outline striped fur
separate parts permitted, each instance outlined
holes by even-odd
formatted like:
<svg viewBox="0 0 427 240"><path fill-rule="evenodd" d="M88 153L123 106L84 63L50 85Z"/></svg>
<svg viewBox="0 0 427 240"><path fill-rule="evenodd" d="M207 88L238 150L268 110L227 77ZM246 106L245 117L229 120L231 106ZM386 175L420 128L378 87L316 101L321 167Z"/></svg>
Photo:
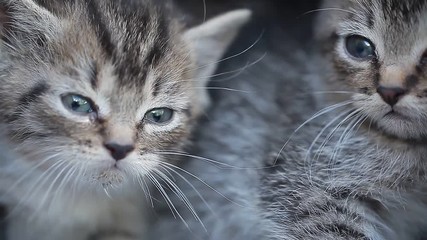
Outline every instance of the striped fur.
<svg viewBox="0 0 427 240"><path fill-rule="evenodd" d="M326 64L325 83L330 91L343 91L340 97L333 97L334 101L344 101L324 112L326 117L317 118L301 128L279 154L275 151L269 162L278 162L265 173L262 182L263 207L268 210L265 216L274 222L269 238L290 240L305 239L356 239L361 240L424 239L423 232L427 225L426 164L427 150L425 146L427 134L427 120L425 60L427 33L426 23L427 15L427 2L423 0L403 1L325 0L316 25L316 33L324 48L321 56L330 58L330 62ZM354 59L345 48L345 38L352 35L360 35L370 40L375 46L375 58L365 61ZM379 86L405 88L405 93L393 107L387 104L376 91Z"/></svg>
<svg viewBox="0 0 427 240"><path fill-rule="evenodd" d="M174 158L171 152L180 152L189 142L189 136L197 118L208 103L205 89L207 80L215 69L216 64L241 27L249 17L248 11L242 10L214 19L201 26L188 30L183 29L178 21L172 19L168 9L156 1L136 0L33 0L0 0L1 41L0 46L0 119L1 132L0 199L11 209L9 239L86 239L90 235L99 240L105 231L115 239L141 238L144 229L141 210L142 188L147 188L146 182L152 182L161 190L160 182L173 182L168 177L167 167ZM87 115L79 115L64 107L60 97L70 93L85 96L94 108L94 112ZM144 115L151 110L165 107L173 110L173 117L168 123L158 125L149 122ZM118 162L114 160L105 144L111 141L121 144L131 144L135 149Z"/></svg>

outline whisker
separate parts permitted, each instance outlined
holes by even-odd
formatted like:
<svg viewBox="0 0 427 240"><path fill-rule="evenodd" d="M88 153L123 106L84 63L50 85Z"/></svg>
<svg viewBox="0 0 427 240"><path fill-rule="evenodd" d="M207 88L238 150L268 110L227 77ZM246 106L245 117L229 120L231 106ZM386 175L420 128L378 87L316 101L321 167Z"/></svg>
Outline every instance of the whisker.
<svg viewBox="0 0 427 240"><path fill-rule="evenodd" d="M200 79L209 79L210 82L223 82L234 78L238 76L246 70L251 67L255 65L263 60L267 54L268 53L264 53L261 57L252 62L247 63L246 65L242 67L237 69L224 72L222 72L206 76L200 76L196 79L192 78L179 80L179 82L196 82L196 83L200 81ZM229 75L231 74L232 75L228 77L223 79L210 79L210 78L220 77L221 76ZM163 85L168 86L168 83L166 83ZM173 83L170 83L169 85L173 86Z"/></svg>
<svg viewBox="0 0 427 240"><path fill-rule="evenodd" d="M179 213L169 197L164 189L158 180L149 172L147 172L146 175L147 177L153 184L160 193L166 202L174 218L177 218L177 216L182 220L187 227L187 228L189 227L188 225Z"/></svg>
<svg viewBox="0 0 427 240"><path fill-rule="evenodd" d="M14 189L27 178L33 173L41 166L45 164L50 161L54 160L59 154L60 153L53 155L48 158L44 159L46 160L41 161L37 164L29 169L29 171L26 171L24 175L22 176L9 187L4 194L2 194L1 198L8 194Z"/></svg>
<svg viewBox="0 0 427 240"><path fill-rule="evenodd" d="M334 163L341 150L339 149L339 145L340 146L348 139L349 135L355 128L358 124L360 128L361 124L359 125L359 123L364 121L368 118L367 117L362 115L358 117L353 125L350 124L351 128L348 129L346 128L337 143L334 149L332 157L332 160ZM360 109L359 112L360 114Z"/></svg>
<svg viewBox="0 0 427 240"><path fill-rule="evenodd" d="M321 94L354 94L357 92L345 91L315 91L313 92L308 93L311 94L316 94L314 95Z"/></svg>
<svg viewBox="0 0 427 240"><path fill-rule="evenodd" d="M338 8L324 8L320 9L316 9L308 11L301 15L302 16L303 16L314 13L325 11L339 11L352 14L355 14L355 12L349 10Z"/></svg>
<svg viewBox="0 0 427 240"><path fill-rule="evenodd" d="M323 151L323 149L325 146L332 138L335 134L338 129L347 121L356 115L357 115L358 112L353 110L351 110L346 113L350 113L350 115L342 120L338 125L334 128L333 129L328 135L322 143L318 150L317 151L316 156L317 154L317 158L316 157L314 158L318 159ZM351 122L350 125L352 124Z"/></svg>
<svg viewBox="0 0 427 240"><path fill-rule="evenodd" d="M165 183L172 192L182 201L193 216L197 221L201 223L203 227L205 227L204 226L201 220L197 214L194 208L189 200L185 195L173 181L160 171L158 169L154 169L156 170L153 170Z"/></svg>
<svg viewBox="0 0 427 240"><path fill-rule="evenodd" d="M221 166L229 168L234 168L236 167L225 163L224 163L211 159L199 156L193 155L187 153L181 152L160 151L155 152L153 153L164 155L172 155L188 157L194 159L201 160L211 164L221 169L224 169L220 167L218 167ZM216 165L220 165L218 166Z"/></svg>
<svg viewBox="0 0 427 240"><path fill-rule="evenodd" d="M149 188L144 178L143 177L138 175L137 178L139 184L143 190L144 194L146 197L147 201L149 201L151 205L152 208L154 208L154 204L152 196Z"/></svg>
<svg viewBox="0 0 427 240"><path fill-rule="evenodd" d="M197 195L203 202L207 207L212 214L216 214L207 202L201 193L197 190L195 186L181 174L177 171L170 167L166 165L167 166L163 166L179 176L182 180L186 182L193 190L194 191L195 191ZM159 164L163 164L161 165L165 164L163 162ZM176 168L180 168L178 167L176 166Z"/></svg>
<svg viewBox="0 0 427 240"><path fill-rule="evenodd" d="M45 192L44 196L43 196L39 206L36 210L35 212L36 212L40 211L42 207L46 205L46 202L49 195L51 195L51 192L54 186L62 175L71 165L71 163L68 163L68 164L64 166L62 170L58 173L57 174L55 178L53 180L48 188Z"/></svg>
<svg viewBox="0 0 427 240"><path fill-rule="evenodd" d="M325 114L340 108L351 104L355 102L350 100L348 101L346 101L332 105L322 109L314 114L314 115L304 122L293 132L285 143L279 151L275 160L273 164L273 166L276 165L279 158L282 152L293 138L298 131L300 130L309 123L315 119Z"/></svg>
<svg viewBox="0 0 427 240"><path fill-rule="evenodd" d="M183 173L187 174L200 182L208 188L218 194L225 199L230 202L239 206L243 207L247 207L232 200L228 197L223 194L211 186L199 177L184 169L176 166L172 164L166 162L162 162L162 164L164 164L170 167L178 170L183 172Z"/></svg>
<svg viewBox="0 0 427 240"><path fill-rule="evenodd" d="M238 57L244 54L250 50L259 43L259 42L262 38L264 34L264 32L263 30L257 39L256 39L254 43L253 43L248 47L242 51L238 53L231 56L227 57L215 62L209 63L193 69L187 70L185 73L191 72L197 70L202 69L209 66L218 64L225 61Z"/></svg>
<svg viewBox="0 0 427 240"><path fill-rule="evenodd" d="M72 166L71 168L64 177L61 181L56 190L51 202L53 203L56 202L57 198L64 193L65 187L66 184L69 183L69 179L74 175L78 168L77 166Z"/></svg>
<svg viewBox="0 0 427 240"><path fill-rule="evenodd" d="M9 216L11 216L20 209L24 202L29 202L34 195L38 193L37 192L40 188L40 186L36 187L36 185L39 185L41 180L43 183L47 180L42 178L48 178L62 165L66 163L63 161L58 161L51 166L42 174L37 178L30 187L25 189L26 192L22 198L18 203L9 214Z"/></svg>
<svg viewBox="0 0 427 240"><path fill-rule="evenodd" d="M235 89L222 87L195 87L192 89L199 89L216 90L220 90L233 92L237 92L242 93L249 94L253 93L251 94L255 93L253 92L242 90Z"/></svg>
<svg viewBox="0 0 427 240"><path fill-rule="evenodd" d="M307 151L304 161L307 162L308 162L308 160L313 148L317 142L319 138L323 135L324 132L338 120L353 110L348 110L350 111L346 111L340 114L336 117L332 119L329 123L325 125L312 142ZM313 166L310 164L308 164L309 168L308 166L309 179L311 180L312 172L311 167ZM348 118L348 117L349 116L345 117ZM311 164L311 161L310 162Z"/></svg>

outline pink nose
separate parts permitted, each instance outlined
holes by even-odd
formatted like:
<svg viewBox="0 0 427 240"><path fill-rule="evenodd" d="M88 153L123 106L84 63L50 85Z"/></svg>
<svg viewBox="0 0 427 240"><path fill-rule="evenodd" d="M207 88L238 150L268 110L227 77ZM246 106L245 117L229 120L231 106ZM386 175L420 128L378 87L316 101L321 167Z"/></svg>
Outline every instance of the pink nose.
<svg viewBox="0 0 427 240"><path fill-rule="evenodd" d="M135 149L133 145L121 145L114 143L105 143L104 145L110 152L112 157L117 161L118 161L125 158L127 155Z"/></svg>
<svg viewBox="0 0 427 240"><path fill-rule="evenodd" d="M390 106L394 106L400 99L402 96L406 94L406 90L402 88L397 87L393 87L391 88L379 86L377 89L377 91L385 102L389 104Z"/></svg>

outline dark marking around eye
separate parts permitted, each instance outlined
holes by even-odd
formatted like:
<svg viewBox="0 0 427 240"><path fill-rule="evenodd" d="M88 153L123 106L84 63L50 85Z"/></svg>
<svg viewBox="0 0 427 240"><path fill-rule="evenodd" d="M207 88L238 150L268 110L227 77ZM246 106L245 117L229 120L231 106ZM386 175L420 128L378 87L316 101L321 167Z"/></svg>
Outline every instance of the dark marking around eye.
<svg viewBox="0 0 427 240"><path fill-rule="evenodd" d="M424 73L424 70L427 66L427 49L423 54L420 60L419 59L419 63L416 66L416 70L417 74L419 74L420 75Z"/></svg>
<svg viewBox="0 0 427 240"><path fill-rule="evenodd" d="M421 64L417 64L415 68L415 69L417 73L418 75L419 73L419 75L423 73L423 68L425 67Z"/></svg>
<svg viewBox="0 0 427 240"><path fill-rule="evenodd" d="M420 64L425 65L427 65L427 49L423 54L420 60Z"/></svg>
<svg viewBox="0 0 427 240"><path fill-rule="evenodd" d="M99 127L98 129L98 133L102 136L106 136L107 134L107 130L108 124L107 120L100 118L97 119L98 127Z"/></svg>
<svg viewBox="0 0 427 240"><path fill-rule="evenodd" d="M415 75L410 75L406 77L406 82L405 80L406 87L407 89L411 89L415 87L419 82L419 78Z"/></svg>
<svg viewBox="0 0 427 240"><path fill-rule="evenodd" d="M37 99L48 91L49 87L46 83L42 82L35 84L32 88L21 96L19 100L17 108L20 109L25 108L32 102L36 101Z"/></svg>
<svg viewBox="0 0 427 240"><path fill-rule="evenodd" d="M380 79L381 75L379 71L379 69L375 69L374 72L375 70L374 79L374 84L376 87L379 86Z"/></svg>

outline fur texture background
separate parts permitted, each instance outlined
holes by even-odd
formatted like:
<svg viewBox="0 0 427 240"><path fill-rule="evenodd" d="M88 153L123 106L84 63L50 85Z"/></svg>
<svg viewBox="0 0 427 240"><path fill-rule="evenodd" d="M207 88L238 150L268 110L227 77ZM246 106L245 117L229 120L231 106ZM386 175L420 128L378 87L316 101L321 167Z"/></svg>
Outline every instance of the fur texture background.
<svg viewBox="0 0 427 240"><path fill-rule="evenodd" d="M317 107L316 98L311 95L313 90L322 91L315 81L310 81L318 77L310 74L317 68L308 64L300 64L310 59L305 49L311 49L311 16L303 14L316 6L315 2L302 4L292 1L283 6L265 4L262 9L254 8L255 19L246 27L238 41L233 46L228 56L235 56L222 63L218 73L232 73L222 75L212 80L210 86L213 106L208 111L195 136L195 149L188 152L195 156L187 158L187 162L181 166L185 170L180 172L188 181L175 177L200 217L200 221L191 215L184 204L174 201L176 207L183 217L188 227L177 217L172 216L169 207L154 206L153 215L159 219L149 227L152 231L150 237L158 239L170 239L173 231L173 239L265 239L272 226L270 220L263 217L265 210L261 208L262 198L259 191L261 186L262 170L265 166L264 160L271 150L273 141L279 139L284 141L284 137L294 130L290 124L300 122ZM244 2L248 7L258 6L259 2ZM213 3L207 1L208 14ZM277 101L281 98L288 99L285 103ZM233 2L234 7L244 3ZM282 112L289 113L284 120ZM220 11L218 6L212 11Z"/></svg>
<svg viewBox="0 0 427 240"><path fill-rule="evenodd" d="M419 93L425 86L423 80L425 46L419 42L425 39L424 21L426 14L425 1L351 1L326 1L316 22L316 36L326 52L311 51L312 42L298 34L312 28L309 24L295 28L295 24L281 24L287 8L282 6L282 17L268 16L286 31L280 31L272 25L266 28L264 38L266 45L261 44L248 51L249 59L267 53L263 60L244 71L241 75L218 85L241 90L250 90L249 94L220 92L212 93L216 102L198 134L196 155L219 161L216 167L209 166L206 159L196 158L181 167L199 177L186 177L191 182L182 181L180 186L188 193L193 192L190 199L199 214L200 221L187 214L183 205L177 204L188 226L175 219L165 220L168 209L160 213L159 221L153 225L154 235L169 239L165 233L174 232L178 239L370 239L422 239L426 223L425 188L425 148L424 119L425 96ZM376 61L364 62L351 59L343 49L345 37L352 34L361 35L371 40L376 47ZM398 112L410 111L403 114L412 120L405 122L398 118L390 119L384 116L390 108L377 93L377 87L392 81L408 88L405 96L393 109ZM419 69L415 86L408 84L409 76L414 69ZM402 74L390 74L388 67L394 65L402 69ZM230 63L223 69L234 69L234 65ZM327 107L316 114L316 108ZM204 201L198 196L196 189L204 197ZM310 117L309 123L300 124Z"/></svg>

